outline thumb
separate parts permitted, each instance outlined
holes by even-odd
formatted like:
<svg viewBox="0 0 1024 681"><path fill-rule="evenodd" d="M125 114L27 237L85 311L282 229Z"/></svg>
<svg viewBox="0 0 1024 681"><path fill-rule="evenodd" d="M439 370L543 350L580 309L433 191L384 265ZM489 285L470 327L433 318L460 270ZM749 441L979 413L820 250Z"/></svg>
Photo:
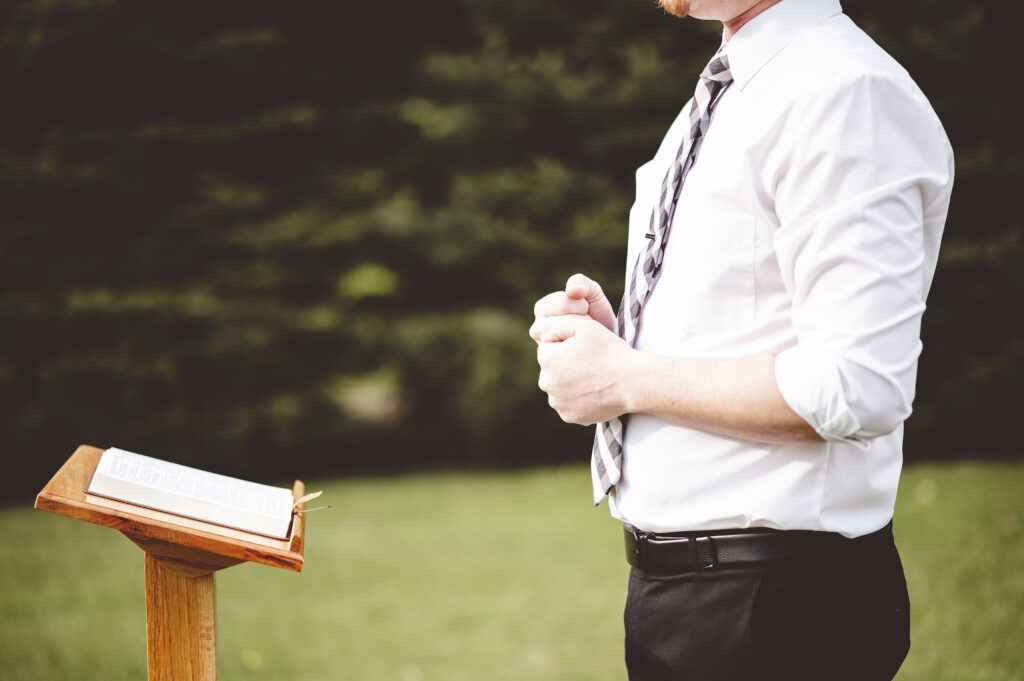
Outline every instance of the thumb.
<svg viewBox="0 0 1024 681"><path fill-rule="evenodd" d="M608 329L614 332L616 328L616 314L601 287L598 283L582 274L575 274L567 280L565 292L567 297L586 300L588 307L588 315Z"/></svg>
<svg viewBox="0 0 1024 681"><path fill-rule="evenodd" d="M566 295L570 298L579 299L585 299L588 303L592 305L601 301L605 297L599 284L581 273L578 273L573 275L567 280L565 290Z"/></svg>

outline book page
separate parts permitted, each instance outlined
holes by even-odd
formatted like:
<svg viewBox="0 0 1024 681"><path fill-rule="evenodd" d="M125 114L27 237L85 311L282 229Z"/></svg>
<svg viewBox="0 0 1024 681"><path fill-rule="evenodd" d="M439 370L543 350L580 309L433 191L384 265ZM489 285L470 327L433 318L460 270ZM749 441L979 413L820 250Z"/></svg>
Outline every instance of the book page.
<svg viewBox="0 0 1024 681"><path fill-rule="evenodd" d="M166 491L216 505L236 508L263 515L282 517L290 516L292 499L290 490L245 481L164 461L114 448L105 451L96 470L97 474L147 487Z"/></svg>

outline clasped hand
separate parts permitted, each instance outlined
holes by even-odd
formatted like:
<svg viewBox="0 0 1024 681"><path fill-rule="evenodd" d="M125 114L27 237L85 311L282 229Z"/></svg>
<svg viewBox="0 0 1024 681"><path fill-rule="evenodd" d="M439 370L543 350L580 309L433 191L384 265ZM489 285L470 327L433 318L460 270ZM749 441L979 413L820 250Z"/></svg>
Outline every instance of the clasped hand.
<svg viewBox="0 0 1024 681"><path fill-rule="evenodd" d="M568 423L587 425L615 418L627 411L628 366L635 351L614 333L616 322L612 307L598 284L580 273L569 278L564 291L556 291L540 299L535 306L535 321L530 330L530 335L538 344L539 386L548 396L549 405Z"/></svg>

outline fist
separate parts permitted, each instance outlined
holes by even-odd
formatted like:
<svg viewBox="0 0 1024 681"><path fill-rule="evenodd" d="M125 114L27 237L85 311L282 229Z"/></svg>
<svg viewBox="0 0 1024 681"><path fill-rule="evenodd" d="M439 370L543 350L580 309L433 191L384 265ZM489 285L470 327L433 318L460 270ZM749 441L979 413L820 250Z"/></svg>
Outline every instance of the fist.
<svg viewBox="0 0 1024 681"><path fill-rule="evenodd" d="M563 315L547 319L540 337L558 339L556 343L542 340L538 344L538 362L540 366L539 387L548 394L549 403L565 422L587 425L617 417L626 411L630 372L629 366L635 352L628 344L595 320L581 315Z"/></svg>

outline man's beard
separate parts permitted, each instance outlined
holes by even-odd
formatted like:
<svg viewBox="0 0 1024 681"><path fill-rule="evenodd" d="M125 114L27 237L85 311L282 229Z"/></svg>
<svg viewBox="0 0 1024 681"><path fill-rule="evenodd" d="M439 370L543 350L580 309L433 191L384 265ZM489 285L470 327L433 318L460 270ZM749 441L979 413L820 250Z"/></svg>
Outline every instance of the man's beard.
<svg viewBox="0 0 1024 681"><path fill-rule="evenodd" d="M678 17L682 18L688 15L690 7L690 0L658 0L658 4L667 12Z"/></svg>

